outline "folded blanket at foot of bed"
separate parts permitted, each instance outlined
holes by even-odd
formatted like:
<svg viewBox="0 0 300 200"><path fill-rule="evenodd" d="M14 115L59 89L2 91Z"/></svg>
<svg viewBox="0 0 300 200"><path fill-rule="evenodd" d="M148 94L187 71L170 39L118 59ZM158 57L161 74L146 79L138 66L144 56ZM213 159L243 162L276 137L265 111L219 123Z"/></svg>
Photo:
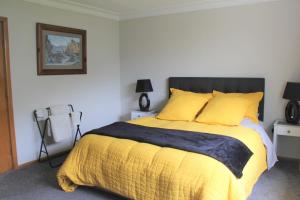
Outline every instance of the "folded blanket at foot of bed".
<svg viewBox="0 0 300 200"><path fill-rule="evenodd" d="M221 162L230 169L235 176L241 178L243 169L252 155L253 153L249 150L247 146L237 139L227 136L212 134L188 131L167 129L150 127L132 124L125 122L115 122L115 123L93 130L84 135L92 134L96 134L114 137L124 139L128 139L140 142L147 143L163 147L168 147L193 152L203 154L211 157Z"/></svg>

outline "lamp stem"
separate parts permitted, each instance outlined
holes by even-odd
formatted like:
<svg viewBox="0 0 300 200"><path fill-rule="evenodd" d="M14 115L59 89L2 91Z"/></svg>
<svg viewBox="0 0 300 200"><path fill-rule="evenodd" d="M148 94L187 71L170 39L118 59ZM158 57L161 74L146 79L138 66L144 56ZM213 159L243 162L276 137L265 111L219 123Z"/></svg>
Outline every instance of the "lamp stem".
<svg viewBox="0 0 300 200"><path fill-rule="evenodd" d="M147 94L148 93L142 93L139 99L139 106L141 111L149 111L150 105L150 100ZM146 101L146 105L143 104L143 101L144 97Z"/></svg>
<svg viewBox="0 0 300 200"><path fill-rule="evenodd" d="M294 124L298 124L300 117L300 107L298 101L294 100L293 100L289 101L289 102L286 107L285 113L286 121L289 123Z"/></svg>

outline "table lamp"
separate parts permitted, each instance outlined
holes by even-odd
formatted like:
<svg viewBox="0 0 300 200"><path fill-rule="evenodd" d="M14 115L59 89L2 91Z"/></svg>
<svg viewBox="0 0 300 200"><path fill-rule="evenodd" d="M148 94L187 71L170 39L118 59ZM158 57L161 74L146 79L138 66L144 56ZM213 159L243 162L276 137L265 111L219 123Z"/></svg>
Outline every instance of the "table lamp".
<svg viewBox="0 0 300 200"><path fill-rule="evenodd" d="M287 105L285 111L286 122L293 124L298 124L300 117L300 107L298 102L300 99L300 83L291 82L287 82L287 83L283 96L284 99L286 99L290 100Z"/></svg>
<svg viewBox="0 0 300 200"><path fill-rule="evenodd" d="M149 111L150 103L149 96L148 98L147 92L152 92L153 90L152 86L151 81L150 79L140 79L142 80L137 80L136 89L136 93L141 93L141 95L139 99L139 106L141 111Z"/></svg>

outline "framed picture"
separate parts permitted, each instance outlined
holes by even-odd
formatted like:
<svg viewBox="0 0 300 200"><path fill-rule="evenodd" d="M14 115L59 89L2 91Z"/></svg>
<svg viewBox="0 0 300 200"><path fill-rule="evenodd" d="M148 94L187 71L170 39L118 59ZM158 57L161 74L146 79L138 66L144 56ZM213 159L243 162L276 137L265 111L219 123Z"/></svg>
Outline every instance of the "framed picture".
<svg viewBox="0 0 300 200"><path fill-rule="evenodd" d="M37 75L54 75L77 74L87 74L86 59L86 31L78 29L70 28L65 27L46 24L37 23L36 30L37 28Z"/></svg>

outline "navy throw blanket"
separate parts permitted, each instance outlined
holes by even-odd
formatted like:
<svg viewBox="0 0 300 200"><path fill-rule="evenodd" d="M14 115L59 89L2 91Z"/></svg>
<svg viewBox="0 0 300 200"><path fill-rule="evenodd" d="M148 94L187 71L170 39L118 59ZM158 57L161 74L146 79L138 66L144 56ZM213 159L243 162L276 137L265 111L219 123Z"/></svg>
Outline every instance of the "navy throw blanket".
<svg viewBox="0 0 300 200"><path fill-rule="evenodd" d="M242 177L242 171L253 153L251 151L247 146L240 141L232 137L214 134L197 132L177 130L150 127L132 124L124 122L116 122L98 129L94 129L84 135L95 134L114 137L124 139L128 139L140 142L152 144L163 147L168 147L188 151L202 154L213 158L221 162L238 178Z"/></svg>

